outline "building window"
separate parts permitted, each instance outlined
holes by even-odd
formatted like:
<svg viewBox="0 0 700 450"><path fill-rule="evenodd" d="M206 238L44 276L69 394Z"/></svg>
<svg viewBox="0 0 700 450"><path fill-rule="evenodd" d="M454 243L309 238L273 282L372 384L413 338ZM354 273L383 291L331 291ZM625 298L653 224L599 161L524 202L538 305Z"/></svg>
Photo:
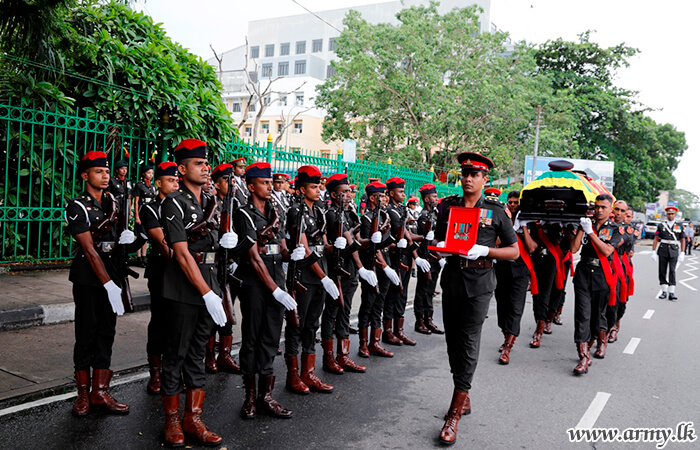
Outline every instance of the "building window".
<svg viewBox="0 0 700 450"><path fill-rule="evenodd" d="M268 95L264 97L263 98L263 105L267 106L270 105L271 101L271 97Z"/></svg>
<svg viewBox="0 0 700 450"><path fill-rule="evenodd" d="M306 73L306 62L307 61L304 60L300 61L296 61L295 64L295 75L302 75Z"/></svg>
<svg viewBox="0 0 700 450"><path fill-rule="evenodd" d="M274 44L269 44L265 46L265 57L273 57L274 55Z"/></svg>
<svg viewBox="0 0 700 450"><path fill-rule="evenodd" d="M256 59L259 58L259 46L254 46L250 48L250 56L252 59Z"/></svg>
<svg viewBox="0 0 700 450"><path fill-rule="evenodd" d="M297 41L296 44L296 54L304 54L306 51L306 41Z"/></svg>
<svg viewBox="0 0 700 450"><path fill-rule="evenodd" d="M255 112L256 110L256 100L252 100L249 105L248 111L251 112Z"/></svg>
<svg viewBox="0 0 700 450"><path fill-rule="evenodd" d="M252 83L256 83L258 80L257 72L255 71L251 71L247 74L249 74L249 77Z"/></svg>
<svg viewBox="0 0 700 450"><path fill-rule="evenodd" d="M330 159L331 155L331 150L329 149L321 149L320 152L320 154L322 158Z"/></svg>
<svg viewBox="0 0 700 450"><path fill-rule="evenodd" d="M261 125L261 132L266 135L269 134L269 123L267 122L262 122Z"/></svg>
<svg viewBox="0 0 700 450"><path fill-rule="evenodd" d="M301 148L299 147L291 147L290 146L289 151L295 154L301 154Z"/></svg>
<svg viewBox="0 0 700 450"><path fill-rule="evenodd" d="M296 93L295 96L295 105L302 106L303 106L304 102L304 93Z"/></svg>
<svg viewBox="0 0 700 450"><path fill-rule="evenodd" d="M327 71L326 78L329 78L337 73L336 69L329 64L328 66L327 64Z"/></svg>
<svg viewBox="0 0 700 450"><path fill-rule="evenodd" d="M261 76L264 77L271 77L272 75L272 64L270 63L265 63L267 64L262 64L261 72Z"/></svg>
<svg viewBox="0 0 700 450"><path fill-rule="evenodd" d="M248 126L245 127L244 136L247 137L251 137L252 135L252 127Z"/></svg>
<svg viewBox="0 0 700 450"><path fill-rule="evenodd" d="M337 45L335 41L335 38L329 38L329 42L328 49L330 51L336 51L337 47Z"/></svg>
<svg viewBox="0 0 700 450"><path fill-rule="evenodd" d="M312 53L320 52L322 51L323 41L322 39L312 40Z"/></svg>
<svg viewBox="0 0 700 450"><path fill-rule="evenodd" d="M279 97L279 104L282 106L287 106L287 96L285 95Z"/></svg>
<svg viewBox="0 0 700 450"><path fill-rule="evenodd" d="M232 106L232 112L241 112L241 103L239 102L234 102Z"/></svg>
<svg viewBox="0 0 700 450"><path fill-rule="evenodd" d="M303 130L303 126L302 121L294 121L294 128L293 132L296 134L301 134Z"/></svg>
<svg viewBox="0 0 700 450"><path fill-rule="evenodd" d="M280 45L280 54L281 56L285 56L290 54L290 43L283 43L281 44Z"/></svg>
<svg viewBox="0 0 700 450"><path fill-rule="evenodd" d="M281 134L283 130L284 124L282 121L278 121L276 122L277 126L277 134Z"/></svg>
<svg viewBox="0 0 700 450"><path fill-rule="evenodd" d="M289 63L287 62L279 62L278 65L278 76L285 76L289 75Z"/></svg>

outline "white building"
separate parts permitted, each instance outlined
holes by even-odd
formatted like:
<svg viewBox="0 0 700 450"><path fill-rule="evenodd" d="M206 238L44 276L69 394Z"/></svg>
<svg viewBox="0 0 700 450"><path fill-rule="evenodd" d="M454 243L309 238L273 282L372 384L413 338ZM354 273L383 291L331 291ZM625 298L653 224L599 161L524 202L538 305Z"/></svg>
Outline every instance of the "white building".
<svg viewBox="0 0 700 450"><path fill-rule="evenodd" d="M244 44L221 54L221 63L212 57L207 61L219 71L224 90L223 99L235 122L241 124L250 96L245 87L249 80L259 80L260 90L264 90L272 81L271 94L263 100L267 103L257 129L253 126L260 106L256 104L253 111L249 109L245 122L239 129L242 137L265 141L269 133L283 147L308 149L329 156L337 153L343 143L324 143L321 138L322 122L326 111L314 107L315 87L332 74L330 63L335 57L335 41L343 27L343 20L350 9L357 10L369 23L386 23L399 24L395 14L405 8L415 5L428 4L428 0L405 0L318 12L315 16L310 13L248 22L248 47ZM496 31L490 21L490 0L442 0L438 10L443 14L455 8L476 4L483 9L480 26L482 32ZM248 54L247 76L246 71L246 50Z"/></svg>

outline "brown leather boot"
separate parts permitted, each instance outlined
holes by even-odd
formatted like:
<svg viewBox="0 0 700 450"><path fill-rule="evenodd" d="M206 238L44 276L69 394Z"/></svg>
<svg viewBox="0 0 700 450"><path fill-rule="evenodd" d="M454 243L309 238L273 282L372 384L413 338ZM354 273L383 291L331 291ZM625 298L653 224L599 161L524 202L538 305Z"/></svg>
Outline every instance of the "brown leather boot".
<svg viewBox="0 0 700 450"><path fill-rule="evenodd" d="M218 366L218 370L229 373L241 373L240 366L235 361L231 355L231 350L233 342L233 336L220 336L220 339L218 348L219 352L216 364Z"/></svg>
<svg viewBox="0 0 700 450"><path fill-rule="evenodd" d="M360 328L359 331L359 343L358 356L365 358L369 358L370 354L368 346L368 328Z"/></svg>
<svg viewBox="0 0 700 450"><path fill-rule="evenodd" d="M444 331L438 328L433 321L433 311L431 311L427 313L426 318L426 326L432 333L441 335L444 334Z"/></svg>
<svg viewBox="0 0 700 450"><path fill-rule="evenodd" d="M428 335L432 334L431 330L428 329L425 323L424 317L422 314L416 313L416 320L414 330L419 333L423 334Z"/></svg>
<svg viewBox="0 0 700 450"><path fill-rule="evenodd" d="M315 363L316 355L309 353L302 353L301 358L301 381L308 386L308 388L316 392L323 393L332 393L334 388L330 385L323 383L315 374Z"/></svg>
<svg viewBox="0 0 700 450"><path fill-rule="evenodd" d="M403 326L404 324L404 318L400 317L395 320L394 335L398 338L405 344L410 346L414 346L418 343L416 341L409 338L404 332Z"/></svg>
<svg viewBox="0 0 700 450"><path fill-rule="evenodd" d="M372 330L372 338L368 347L370 354L378 356L387 357L393 357L394 353L385 349L381 346L380 341L382 333L382 329L377 328Z"/></svg>
<svg viewBox="0 0 700 450"><path fill-rule="evenodd" d="M461 415L467 394L467 392L455 388L453 394L452 401L443 427L439 435L439 440L446 445L453 445L457 438L457 426L462 414Z"/></svg>
<svg viewBox="0 0 700 450"><path fill-rule="evenodd" d="M604 359L605 357L608 339L607 331L600 329L598 337L598 346L596 351L593 356L599 359Z"/></svg>
<svg viewBox="0 0 700 450"><path fill-rule="evenodd" d="M72 414L78 417L89 415L90 400L89 396L90 392L90 370L85 370L75 371L75 379L77 391L77 396L72 409Z"/></svg>
<svg viewBox="0 0 700 450"><path fill-rule="evenodd" d="M248 374L243 376L244 387L246 394L244 403L241 409L241 418L248 420L253 419L257 416L256 405L256 395L255 374Z"/></svg>
<svg viewBox="0 0 700 450"><path fill-rule="evenodd" d="M293 356L285 358L287 366L286 388L290 391L299 394L304 395L308 395L310 392L308 386L301 381L299 374L298 360L297 356Z"/></svg>
<svg viewBox="0 0 700 450"><path fill-rule="evenodd" d="M336 360L337 364L347 371L359 373L363 373L366 372L366 367L358 364L349 358L350 339L338 339L337 352L338 354Z"/></svg>
<svg viewBox="0 0 700 450"><path fill-rule="evenodd" d="M147 392L150 394L159 394L161 389L161 359L160 355L149 355L148 358L150 377L149 381L147 385Z"/></svg>
<svg viewBox="0 0 700 450"><path fill-rule="evenodd" d="M222 437L215 433L211 432L201 419L202 409L205 393L203 389L192 389L187 391L186 398L184 418L182 423L184 432L194 437L206 446L216 446L222 442Z"/></svg>
<svg viewBox="0 0 700 450"><path fill-rule="evenodd" d="M461 414L464 415L469 415L471 412L471 408L469 391L466 391L466 396L464 404L462 408ZM448 415L449 411L444 416L444 420L447 420Z"/></svg>
<svg viewBox="0 0 700 450"><path fill-rule="evenodd" d="M274 375L259 375L258 397L257 398L258 408L261 412L277 418L283 418L287 419L292 417L292 411L281 406L271 395L274 387L275 377Z"/></svg>
<svg viewBox="0 0 700 450"><path fill-rule="evenodd" d="M578 355L580 359L579 364L574 368L573 372L577 375L581 375L587 373L588 371L590 357L587 342L581 342L576 344L577 346Z"/></svg>
<svg viewBox="0 0 700 450"><path fill-rule="evenodd" d="M216 359L215 351L216 345L216 341L214 336L210 336L208 340L206 345L205 364L205 371L208 373L216 373L218 370Z"/></svg>
<svg viewBox="0 0 700 450"><path fill-rule="evenodd" d="M90 394L90 404L92 408L104 409L111 414L117 414L124 415L129 413L129 406L116 401L107 390L109 387L113 372L108 369L94 369L93 372L92 387L92 391Z"/></svg>
<svg viewBox="0 0 700 450"><path fill-rule="evenodd" d="M553 333L552 332L552 323L554 318L556 314L556 312L549 312L545 321L545 325L543 329L543 333L548 335Z"/></svg>
<svg viewBox="0 0 700 450"><path fill-rule="evenodd" d="M533 335L532 341L530 343L530 347L533 348L539 348L541 343L542 336L545 324L546 323L542 320L538 320L536 323L536 329Z"/></svg>
<svg viewBox="0 0 700 450"><path fill-rule="evenodd" d="M344 369L337 363L334 357L333 350L333 339L327 339L322 341L323 355L323 370L330 373L341 375L344 373Z"/></svg>
<svg viewBox="0 0 700 450"><path fill-rule="evenodd" d="M179 394L169 396L162 396L163 405L165 413L164 438L166 444L170 447L182 447L185 443L185 439L180 419L179 402Z"/></svg>
<svg viewBox="0 0 700 450"><path fill-rule="evenodd" d="M563 310L563 303L561 306L560 304L556 312L555 316L553 320L553 323L557 325L562 325L563 323L561 319L561 315Z"/></svg>
<svg viewBox="0 0 700 450"><path fill-rule="evenodd" d="M383 323L384 327L384 331L382 335L382 342L392 345L396 345L398 346L402 345L402 340L395 336L393 332L393 325L392 327L393 320L384 320Z"/></svg>
<svg viewBox="0 0 700 450"><path fill-rule="evenodd" d="M499 363L505 365L509 364L509 360L510 352L516 340L516 336L512 334L506 334L505 339L503 346L503 350L499 358Z"/></svg>
<svg viewBox="0 0 700 450"><path fill-rule="evenodd" d="M611 344L617 341L620 324L620 321L617 321L613 326L609 332L608 335L608 344Z"/></svg>

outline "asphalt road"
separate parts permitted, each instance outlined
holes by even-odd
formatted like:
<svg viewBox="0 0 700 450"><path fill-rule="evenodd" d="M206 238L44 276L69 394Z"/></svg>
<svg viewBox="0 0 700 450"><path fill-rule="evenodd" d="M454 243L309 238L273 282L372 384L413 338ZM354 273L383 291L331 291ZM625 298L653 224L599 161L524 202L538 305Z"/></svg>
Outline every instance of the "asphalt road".
<svg viewBox="0 0 700 450"><path fill-rule="evenodd" d="M454 448L500 449L556 449L567 448L636 449L657 448L655 443L570 443L566 430L575 427L675 427L680 422L692 422L700 428L700 390L698 386L700 335L700 282L697 277L700 257L689 258L679 270L678 302L656 299L658 288L655 267L643 247L635 254L636 292L623 319L618 342L610 346L606 359L595 361L588 374L577 378L571 373L578 360L573 340L573 294L569 279L562 326L554 326L554 334L544 337L540 349L529 349L528 343L535 326L529 298L522 324L522 333L514 346L509 366L499 366L497 359L502 337L497 327L494 301L484 327L480 358L471 393L473 413L460 421L458 441ZM317 365L321 378L335 386L334 394L314 394L304 397L284 392L284 361L277 357L275 398L295 413L291 421L263 417L244 422L238 415L244 396L241 377L221 374L209 375L203 417L209 428L225 437L222 448L285 448L289 449L366 448L438 448L437 436L451 398L452 386L443 337L418 335L412 331L413 320L409 311L410 335L418 340L418 347L391 348L397 353L393 359L372 358L361 362L368 364L368 373L336 376L320 372L320 347ZM145 379L113 388L114 396L130 404L132 413L123 417L94 415L81 419L71 417L71 399L0 417L0 448L148 449L161 447L162 411L159 397L145 395ZM665 448L700 449L700 440L692 443L669 443ZM352 353L357 351L357 336L352 337ZM438 303L436 317L441 323L441 311Z"/></svg>

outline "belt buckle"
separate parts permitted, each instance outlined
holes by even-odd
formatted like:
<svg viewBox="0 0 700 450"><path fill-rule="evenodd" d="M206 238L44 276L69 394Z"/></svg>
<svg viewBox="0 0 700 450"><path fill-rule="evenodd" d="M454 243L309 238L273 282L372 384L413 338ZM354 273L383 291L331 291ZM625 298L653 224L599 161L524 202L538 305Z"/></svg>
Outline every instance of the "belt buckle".
<svg viewBox="0 0 700 450"><path fill-rule="evenodd" d="M213 252L207 252L205 253L204 254L203 263L206 264L214 264L215 262L215 255L217 255Z"/></svg>
<svg viewBox="0 0 700 450"><path fill-rule="evenodd" d="M266 254L269 255L278 255L280 252L279 244L267 244L266 247Z"/></svg>
<svg viewBox="0 0 700 450"><path fill-rule="evenodd" d="M114 242L110 241L106 241L108 242L102 242L98 243L99 252L100 251L103 253L109 253L113 251L114 247Z"/></svg>

